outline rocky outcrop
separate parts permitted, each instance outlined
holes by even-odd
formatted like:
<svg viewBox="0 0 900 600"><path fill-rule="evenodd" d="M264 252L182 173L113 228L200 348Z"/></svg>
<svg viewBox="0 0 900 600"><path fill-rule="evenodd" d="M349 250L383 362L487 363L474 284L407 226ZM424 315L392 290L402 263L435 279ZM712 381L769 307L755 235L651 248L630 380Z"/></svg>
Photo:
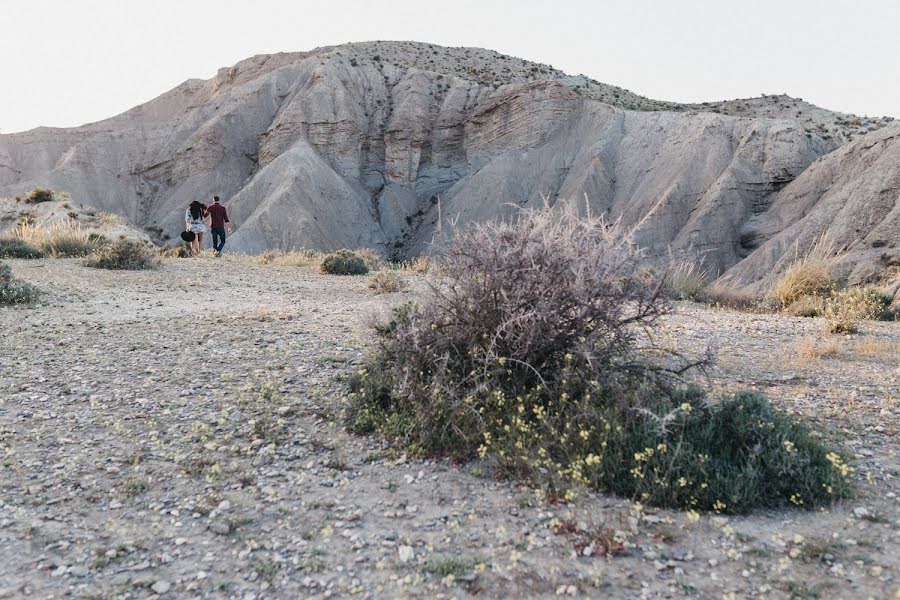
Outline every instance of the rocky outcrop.
<svg viewBox="0 0 900 600"><path fill-rule="evenodd" d="M755 251L728 272L727 276L754 289L762 289L798 255L802 256L821 239L841 255L846 277L852 283L866 283L887 286L900 275L900 125L893 125L856 140L817 160L798 177L773 197L770 209L748 220L741 230L741 235Z"/></svg>
<svg viewBox="0 0 900 600"><path fill-rule="evenodd" d="M228 248L255 253L268 248L370 246L397 257L428 251L432 242L468 222L512 214L515 207L572 201L636 227L636 239L654 254L676 251L702 252L710 266L722 273L759 251L777 253L774 233L802 211L793 208L806 177L805 170L855 134L863 137L846 147L869 156L866 140L883 134L887 119L869 122L845 135L835 133L824 124L849 123L845 117L783 96L694 106L654 101L580 76L574 78L550 67L483 50L401 42L375 42L317 49L311 52L257 56L222 70L209 81L191 80L152 101L106 121L72 129L41 129L0 137L0 196L20 194L38 184L68 191L78 201L121 214L137 226L158 225L174 235L182 226L183 209L190 200L222 196L238 226ZM827 171L816 166L805 185L813 190Z"/></svg>

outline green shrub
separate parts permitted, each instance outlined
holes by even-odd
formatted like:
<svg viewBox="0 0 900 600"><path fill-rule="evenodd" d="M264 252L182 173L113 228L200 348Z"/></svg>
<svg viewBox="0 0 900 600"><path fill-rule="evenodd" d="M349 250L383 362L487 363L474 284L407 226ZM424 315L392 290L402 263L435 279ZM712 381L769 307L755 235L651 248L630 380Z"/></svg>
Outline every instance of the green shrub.
<svg viewBox="0 0 900 600"><path fill-rule="evenodd" d="M11 238L13 239L0 239L0 258L31 259L40 259L46 256L44 252L37 248L19 239Z"/></svg>
<svg viewBox="0 0 900 600"><path fill-rule="evenodd" d="M0 262L0 305L27 304L35 301L39 296L39 291L34 287L27 283L21 281L12 276L11 268L6 264Z"/></svg>
<svg viewBox="0 0 900 600"><path fill-rule="evenodd" d="M328 255L322 261L321 269L323 273L335 275L361 275L369 273L369 268L365 259L360 255L349 250L340 250L336 252Z"/></svg>
<svg viewBox="0 0 900 600"><path fill-rule="evenodd" d="M54 198L54 194L52 190L43 188L36 187L30 191L26 197L25 202L29 204L34 204L52 201Z"/></svg>
<svg viewBox="0 0 900 600"><path fill-rule="evenodd" d="M633 414L613 413L602 420L600 446L607 450L595 465L584 467L585 477L592 487L608 490L655 505L739 513L755 508L791 505L814 508L851 495L850 468L837 453L830 450L805 427L786 414L773 409L764 396L751 392L740 393L714 405L706 404L697 390L685 391L681 403L667 399L650 411Z"/></svg>
<svg viewBox="0 0 900 600"><path fill-rule="evenodd" d="M557 497L580 485L606 490L652 504L736 512L792 501L809 508L846 494L839 456L829 463L826 448L817 446L803 427L771 409L761 397L741 396L709 408L701 392L679 385L679 375L705 359L691 362L657 345L651 333L661 317L669 313L664 277L642 266L641 255L621 229L597 219L541 211L522 213L515 224L479 224L463 231L451 242L422 305L406 304L396 308L390 320L377 326L378 348L352 379L345 419L352 431L380 433L412 454L445 456L464 461L480 457L506 476L531 479L540 490Z"/></svg>
<svg viewBox="0 0 900 600"><path fill-rule="evenodd" d="M116 270L140 270L157 268L159 264L159 259L155 251L141 242L124 239L120 239L97 250L85 261L85 265L89 267Z"/></svg>

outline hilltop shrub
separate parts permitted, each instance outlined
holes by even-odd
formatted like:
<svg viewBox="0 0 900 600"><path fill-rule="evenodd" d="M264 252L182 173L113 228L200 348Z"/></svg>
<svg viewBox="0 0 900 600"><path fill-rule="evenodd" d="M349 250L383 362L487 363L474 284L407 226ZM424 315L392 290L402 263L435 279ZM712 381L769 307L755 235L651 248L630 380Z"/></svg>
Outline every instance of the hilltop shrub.
<svg viewBox="0 0 900 600"><path fill-rule="evenodd" d="M335 275L363 275L369 273L369 267L364 257L350 250L340 250L336 252L328 255L322 260L321 269L323 273Z"/></svg>
<svg viewBox="0 0 900 600"><path fill-rule="evenodd" d="M0 263L0 305L26 304L35 301L39 296L39 291L34 287L27 283L21 281L12 276L11 268L6 263Z"/></svg>
<svg viewBox="0 0 900 600"><path fill-rule="evenodd" d="M43 251L21 240L14 238L9 239L0 239L0 258L31 259L40 259L46 256Z"/></svg>
<svg viewBox="0 0 900 600"><path fill-rule="evenodd" d="M803 427L770 408L763 398L743 395L710 407L699 389L682 387L679 375L707 359L690 361L659 346L653 333L660 319L672 310L666 296L665 275L643 267L641 254L620 228L592 218L543 211L522 213L516 224L481 224L462 231L451 243L422 305L404 304L395 310L390 320L377 326L378 347L352 381L346 420L356 432L378 432L410 452L469 460L479 457L509 476L530 479L546 493L559 497L578 485L607 490L653 504L737 512L792 501L810 507L846 493L841 459L815 443Z"/></svg>
<svg viewBox="0 0 900 600"><path fill-rule="evenodd" d="M85 262L88 267L116 270L143 270L157 268L160 263L156 252L141 242L124 239L120 239L95 251Z"/></svg>
<svg viewBox="0 0 900 600"><path fill-rule="evenodd" d="M54 199L54 194L53 190L37 187L31 190L26 197L25 202L29 204L34 204L53 201Z"/></svg>

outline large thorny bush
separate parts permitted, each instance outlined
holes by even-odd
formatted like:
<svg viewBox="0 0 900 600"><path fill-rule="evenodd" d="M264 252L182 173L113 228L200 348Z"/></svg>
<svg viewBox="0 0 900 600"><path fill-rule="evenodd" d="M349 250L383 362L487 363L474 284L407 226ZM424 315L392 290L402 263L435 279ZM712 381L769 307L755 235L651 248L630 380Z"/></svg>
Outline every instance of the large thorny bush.
<svg viewBox="0 0 900 600"><path fill-rule="evenodd" d="M430 290L421 305L405 304L395 310L390 320L377 326L378 348L353 379L347 416L349 427L359 432L378 431L410 452L467 460L481 458L509 476L532 479L543 493L559 497L580 486L604 489L654 504L732 511L791 502L809 507L847 493L847 466L787 418L771 409L764 399L740 397L710 406L703 394L684 386L683 376L708 357L685 358L663 347L658 325L671 311L664 269L652 268L620 226L570 212L547 210L521 213L515 222L481 224L462 230L450 243L442 260L431 270Z"/></svg>

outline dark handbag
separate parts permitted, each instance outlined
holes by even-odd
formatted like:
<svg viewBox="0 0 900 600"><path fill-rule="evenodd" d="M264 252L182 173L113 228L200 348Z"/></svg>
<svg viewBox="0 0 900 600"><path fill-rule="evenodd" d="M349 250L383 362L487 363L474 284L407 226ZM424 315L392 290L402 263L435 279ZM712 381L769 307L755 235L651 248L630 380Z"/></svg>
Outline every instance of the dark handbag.
<svg viewBox="0 0 900 600"><path fill-rule="evenodd" d="M186 242L193 242L196 237L195 233L191 231L183 231L181 234L181 239Z"/></svg>

